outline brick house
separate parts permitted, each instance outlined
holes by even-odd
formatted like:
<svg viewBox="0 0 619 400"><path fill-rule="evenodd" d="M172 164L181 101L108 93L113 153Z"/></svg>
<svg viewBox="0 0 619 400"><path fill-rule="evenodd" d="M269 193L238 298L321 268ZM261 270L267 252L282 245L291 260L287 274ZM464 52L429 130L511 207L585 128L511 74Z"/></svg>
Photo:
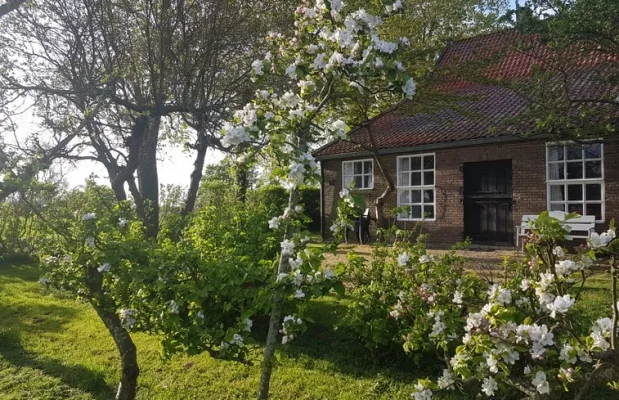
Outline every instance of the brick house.
<svg viewBox="0 0 619 400"><path fill-rule="evenodd" d="M330 223L335 216L339 192L344 187L354 186L356 192L365 198L367 207L372 209L376 198L387 188L388 182L377 166L379 160L396 185L386 199L384 210L388 220L401 226L423 220L423 228L430 236L430 245L449 245L470 236L474 243L509 245L515 244L515 228L525 214L536 214L544 210L560 210L595 216L600 228L619 215L619 141L607 140L588 143L558 142L550 136L525 137L514 130L517 124L507 123L524 112L528 105L522 96L502 85L454 79L435 85L436 91L458 96L458 107L446 108L430 115L415 111L415 105L398 106L370 120L369 128L360 127L349 132L349 141L336 141L323 146L314 153L322 168L322 202L323 236L328 236ZM455 42L447 48L437 63L437 70L446 69L460 61L477 57L477 50L504 49L501 58L486 69L486 76L513 79L529 76L535 60L509 48L509 44L525 37L511 30ZM590 60L573 67L575 94L591 97L592 91L601 92L593 76L603 63ZM390 210L400 206L408 206L409 212L393 215ZM366 150L369 145L368 128L372 132L375 152ZM536 46L546 52L544 46L533 37Z"/></svg>

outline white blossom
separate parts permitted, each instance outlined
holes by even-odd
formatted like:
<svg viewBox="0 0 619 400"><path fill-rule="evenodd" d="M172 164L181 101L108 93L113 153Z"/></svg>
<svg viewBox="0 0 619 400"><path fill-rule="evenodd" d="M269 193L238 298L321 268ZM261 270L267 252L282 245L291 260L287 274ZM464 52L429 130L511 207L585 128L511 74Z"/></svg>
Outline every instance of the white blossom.
<svg viewBox="0 0 619 400"><path fill-rule="evenodd" d="M280 224L280 217L272 217L268 222L269 228L272 229L278 229Z"/></svg>
<svg viewBox="0 0 619 400"><path fill-rule="evenodd" d="M457 289L454 293L452 300L453 303L460 305L463 303L462 296L461 292L458 290Z"/></svg>
<svg viewBox="0 0 619 400"><path fill-rule="evenodd" d="M305 298L306 295L305 294L301 289L297 289L294 294L294 296L296 299L300 299Z"/></svg>
<svg viewBox="0 0 619 400"><path fill-rule="evenodd" d="M178 314L179 311L177 303L176 304L175 300L170 300L169 304L168 305L168 309L171 313L176 314Z"/></svg>
<svg viewBox="0 0 619 400"><path fill-rule="evenodd" d="M592 247L595 248L605 247L608 243L614 239L616 235L614 229L610 229L600 234L596 232L591 233L589 240Z"/></svg>
<svg viewBox="0 0 619 400"><path fill-rule="evenodd" d="M398 256L398 265L401 266L406 266L409 260L409 257L407 253L405 251Z"/></svg>
<svg viewBox="0 0 619 400"><path fill-rule="evenodd" d="M332 279L336 276L335 275L331 268L328 267L324 269L324 275L326 279Z"/></svg>
<svg viewBox="0 0 619 400"><path fill-rule="evenodd" d="M553 254L558 257L560 258L564 258L565 257L565 253L563 248L559 246L556 246L553 250Z"/></svg>
<svg viewBox="0 0 619 400"><path fill-rule="evenodd" d="M448 369L443 369L443 373L441 377L438 378L437 383L439 389L454 389L453 383L454 384L455 382L454 377L450 370Z"/></svg>
<svg viewBox="0 0 619 400"><path fill-rule="evenodd" d="M96 214L94 213L84 213L82 217L82 221L87 221L94 220L96 218Z"/></svg>
<svg viewBox="0 0 619 400"><path fill-rule="evenodd" d="M419 263L423 264L431 262L431 258L427 255L425 254L419 257Z"/></svg>
<svg viewBox="0 0 619 400"><path fill-rule="evenodd" d="M254 60L251 65L254 73L256 75L261 76L264 74L263 69L263 62L260 60Z"/></svg>
<svg viewBox="0 0 619 400"><path fill-rule="evenodd" d="M482 392L488 396L489 397L494 396L495 390L498 390L498 386L496 381L491 377L488 377L483 379L482 388Z"/></svg>
<svg viewBox="0 0 619 400"><path fill-rule="evenodd" d="M548 394L550 391L549 385L546 379L546 374L542 371L538 371L535 376L535 377L532 381L533 386L535 386L537 391L541 394Z"/></svg>
<svg viewBox="0 0 619 400"><path fill-rule="evenodd" d="M253 321L251 319L247 318L242 322L244 323L244 327L243 330L249 332L251 332L251 329L253 325Z"/></svg>
<svg viewBox="0 0 619 400"><path fill-rule="evenodd" d="M118 226L121 228L125 228L128 224L129 222L128 220L124 218L120 218L118 222Z"/></svg>
<svg viewBox="0 0 619 400"><path fill-rule="evenodd" d="M95 247L95 238L93 237L87 237L85 240L86 245L89 247Z"/></svg>
<svg viewBox="0 0 619 400"><path fill-rule="evenodd" d="M105 264L101 264L97 269L99 273L108 272L110 271L111 267L109 263L103 263Z"/></svg>
<svg viewBox="0 0 619 400"><path fill-rule="evenodd" d="M240 126L233 125L227 122L225 122L222 130L223 136L222 140L222 144L227 147L234 146L238 145L245 142L250 141L250 137L244 127Z"/></svg>
<svg viewBox="0 0 619 400"><path fill-rule="evenodd" d="M314 59L312 63L312 66L314 69L321 70L325 68L327 64L326 60L326 54L324 53L319 53Z"/></svg>
<svg viewBox="0 0 619 400"><path fill-rule="evenodd" d="M303 263L303 259L302 258L301 253L298 253L296 258L295 259L291 258L289 259L289 263L292 270L298 270Z"/></svg>
<svg viewBox="0 0 619 400"><path fill-rule="evenodd" d="M292 63L286 68L285 73L290 77L288 78L296 80L297 78L297 72L296 74L297 65L296 63Z"/></svg>
<svg viewBox="0 0 619 400"><path fill-rule="evenodd" d="M236 333L238 334L234 334L232 339L229 343L238 347L244 347L244 341L243 337L240 334Z"/></svg>
<svg viewBox="0 0 619 400"><path fill-rule="evenodd" d="M119 310L119 316L121 321L121 325L125 328L133 328L136 322L135 316L136 312L136 310L124 308Z"/></svg>
<svg viewBox="0 0 619 400"><path fill-rule="evenodd" d="M557 313L565 314L573 304L574 304L575 300L571 298L569 294L562 296L557 296L552 303L546 305L546 308L551 311L550 316L555 319Z"/></svg>
<svg viewBox="0 0 619 400"><path fill-rule="evenodd" d="M410 99L415 95L416 91L416 85L412 78L409 78L406 82L402 88L402 89L406 96Z"/></svg>
<svg viewBox="0 0 619 400"><path fill-rule="evenodd" d="M286 239L280 243L282 251L282 255L292 255L294 251L294 246L295 248L294 242L293 242L288 239Z"/></svg>
<svg viewBox="0 0 619 400"><path fill-rule="evenodd" d="M560 352L559 360L562 360L570 364L575 364L577 360L577 353L573 347L569 344L565 343L562 348Z"/></svg>
<svg viewBox="0 0 619 400"><path fill-rule="evenodd" d="M411 393L411 398L415 400L431 400L432 398L432 391L428 388L426 388L421 382L417 382L419 383L415 384L412 395Z"/></svg>

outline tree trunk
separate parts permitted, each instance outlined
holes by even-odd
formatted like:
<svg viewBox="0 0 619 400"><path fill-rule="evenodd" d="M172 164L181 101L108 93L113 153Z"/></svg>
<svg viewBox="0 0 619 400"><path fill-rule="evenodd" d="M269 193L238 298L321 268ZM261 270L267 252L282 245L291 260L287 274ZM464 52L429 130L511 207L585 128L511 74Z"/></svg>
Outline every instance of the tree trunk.
<svg viewBox="0 0 619 400"><path fill-rule="evenodd" d="M156 114L148 119L148 126L141 144L138 159L138 164L137 168L139 189L144 203L144 221L146 228L146 234L150 237L156 237L159 229L159 186L157 166L157 154L158 136L161 117Z"/></svg>
<svg viewBox="0 0 619 400"><path fill-rule="evenodd" d="M122 327L119 317L114 313L107 312L102 310L96 310L108 329L113 338L119 352L121 360L121 377L115 400L134 400L137 390L137 381L139 374L139 370L137 358L137 349L131 338L130 334Z"/></svg>
<svg viewBox="0 0 619 400"><path fill-rule="evenodd" d="M264 400L268 399L271 378L273 366L273 357L275 352L281 320L282 312L282 294L276 293L274 297L266 343L265 348L258 396L258 400ZM288 206L288 210L294 210L299 203L299 190L295 187L290 190ZM285 273L289 273L289 256L281 254L277 274ZM303 152L307 151L307 143L304 135L301 135L299 146L299 150ZM283 239L290 239L293 234L293 229L290 225L287 229Z"/></svg>
<svg viewBox="0 0 619 400"><path fill-rule="evenodd" d="M104 293L102 289L102 275L92 267L88 270L88 284L90 292L90 301L102 321L110 333L116 345L119 352L121 363L121 377L115 400L134 400L137 390L137 381L139 374L139 370L137 358L137 349L129 333L122 325L121 320L115 312L109 310L115 307Z"/></svg>
<svg viewBox="0 0 619 400"><path fill-rule="evenodd" d="M194 210L198 192L203 173L205 161L205 157L208 147L204 141L205 140L199 138L196 144L195 148L197 152L196 158L194 164L194 168L191 174L191 179L184 207L181 212L181 216L186 216Z"/></svg>
<svg viewBox="0 0 619 400"><path fill-rule="evenodd" d="M248 167L245 161L237 163L235 174L235 178L237 187L237 198L243 205L246 201L247 192L249 183L248 176Z"/></svg>

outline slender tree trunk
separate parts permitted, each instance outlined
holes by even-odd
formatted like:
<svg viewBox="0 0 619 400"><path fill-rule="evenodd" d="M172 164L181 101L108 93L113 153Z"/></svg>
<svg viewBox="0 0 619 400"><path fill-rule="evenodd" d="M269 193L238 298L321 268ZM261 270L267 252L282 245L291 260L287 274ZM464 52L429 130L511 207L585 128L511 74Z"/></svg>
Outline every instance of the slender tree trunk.
<svg viewBox="0 0 619 400"><path fill-rule="evenodd" d="M182 216L186 216L194 210L198 192L203 173L205 161L205 157L208 147L203 139L198 139L197 143L195 147L197 154L195 159L193 172L191 174L191 179L185 203L181 213Z"/></svg>
<svg viewBox="0 0 619 400"><path fill-rule="evenodd" d="M235 178L237 187L237 198L243 205L246 201L248 187L249 183L248 174L249 173L248 169L249 169L245 161L237 163L235 174Z"/></svg>
<svg viewBox="0 0 619 400"><path fill-rule="evenodd" d="M139 370L137 358L137 350L135 345L131 338L130 334L122 327L119 317L114 313L108 312L101 310L96 310L112 336L119 352L121 360L121 377L115 400L134 400L137 390L137 381L139 374Z"/></svg>
<svg viewBox="0 0 619 400"><path fill-rule="evenodd" d="M161 117L156 115L149 118L145 135L141 143L137 166L139 190L142 196L144 203L144 209L146 232L149 237L157 237L159 226L159 186L157 166L157 154L158 136Z"/></svg>
<svg viewBox="0 0 619 400"><path fill-rule="evenodd" d="M279 328L281 323L282 309L282 298L281 294L275 294L273 301L273 306L270 317L269 328L265 348L258 396L258 400L264 400L268 399L271 378L273 366L273 359L278 339ZM300 197L298 188L292 188L289 195L288 210L294 210L295 206L299 204ZM289 256L281 254L279 262L277 274L285 273L289 273ZM307 151L306 135L302 134L300 139L299 150L303 152ZM289 226L284 236L283 240L291 239L293 232L293 228Z"/></svg>
<svg viewBox="0 0 619 400"><path fill-rule="evenodd" d="M117 314L111 310L113 307L102 289L102 275L95 269L91 267L88 273L88 284L90 292L91 302L98 315L110 333L114 341L119 352L121 363L121 377L115 400L134 400L137 390L137 381L139 374L139 370L137 358L137 349L129 333L122 325L121 321Z"/></svg>

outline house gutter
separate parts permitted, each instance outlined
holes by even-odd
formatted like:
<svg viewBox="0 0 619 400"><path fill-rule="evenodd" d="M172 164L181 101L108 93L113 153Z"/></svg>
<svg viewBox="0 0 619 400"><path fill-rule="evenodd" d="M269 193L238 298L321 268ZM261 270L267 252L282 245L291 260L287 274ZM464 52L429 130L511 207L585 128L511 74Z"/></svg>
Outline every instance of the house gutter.
<svg viewBox="0 0 619 400"><path fill-rule="evenodd" d="M509 143L526 140L530 140L534 138L526 138L518 136L500 136L498 137L493 137L451 142L436 143L413 146L399 147L383 149L378 149L378 154L383 155L390 154L419 152L428 150L453 148L473 146L485 144L504 143ZM315 156L317 161L331 160L372 155L372 153L367 151L343 153L321 156ZM543 139L548 135L540 135L535 137L535 139Z"/></svg>

